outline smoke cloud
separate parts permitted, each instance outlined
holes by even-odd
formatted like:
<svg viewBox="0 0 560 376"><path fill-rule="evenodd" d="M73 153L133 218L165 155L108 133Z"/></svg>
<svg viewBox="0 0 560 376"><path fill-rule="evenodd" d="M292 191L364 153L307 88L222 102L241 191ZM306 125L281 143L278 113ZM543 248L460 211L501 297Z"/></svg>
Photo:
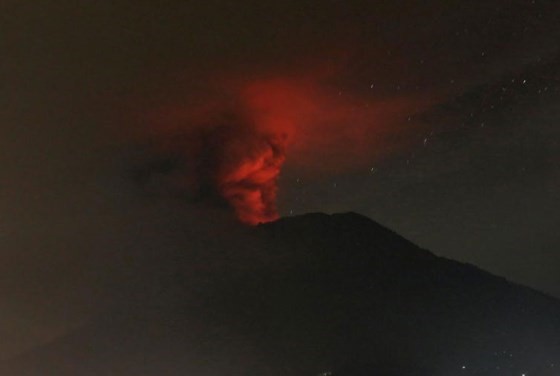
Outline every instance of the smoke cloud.
<svg viewBox="0 0 560 376"><path fill-rule="evenodd" d="M403 113L403 109L419 103L401 100L377 102L354 96L344 95L315 77L308 75L305 79L280 77L238 80L225 80L206 92L181 103L165 104L143 115L148 120L144 133L159 150L180 160L171 173L165 172L165 184L193 195L198 199L224 204L232 208L240 221L252 225L277 219L278 213L276 205L279 180L283 164L289 163L316 171L337 169L368 163L383 151L389 150L390 135L397 131L395 124L396 114ZM382 142L387 144L380 148Z"/></svg>
<svg viewBox="0 0 560 376"><path fill-rule="evenodd" d="M199 189L206 190L200 194L216 193L228 203L235 211L238 218L244 223L253 224L275 220L278 216L276 206L277 182L281 168L286 158L286 150L288 142L288 137L281 129L275 130L266 130L252 119L237 120L230 117L224 124L206 129L201 137L202 147L198 155L200 163L198 167L197 176L204 183Z"/></svg>

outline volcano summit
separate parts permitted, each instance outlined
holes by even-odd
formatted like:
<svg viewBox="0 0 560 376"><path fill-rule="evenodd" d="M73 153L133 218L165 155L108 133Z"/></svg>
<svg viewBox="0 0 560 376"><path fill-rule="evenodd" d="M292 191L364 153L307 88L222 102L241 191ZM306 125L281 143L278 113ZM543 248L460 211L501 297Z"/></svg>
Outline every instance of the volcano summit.
<svg viewBox="0 0 560 376"><path fill-rule="evenodd" d="M135 293L135 304L123 304L49 344L20 355L2 364L0 374L13 376L66 375L186 375L195 376L218 375L387 375L556 375L560 366L560 302L534 290L514 284L469 265L438 257L369 219L357 214L312 214L287 218L245 229L233 239L214 239L197 257L185 254L167 255L149 266L166 272L157 276L145 274L145 265L137 270Z"/></svg>

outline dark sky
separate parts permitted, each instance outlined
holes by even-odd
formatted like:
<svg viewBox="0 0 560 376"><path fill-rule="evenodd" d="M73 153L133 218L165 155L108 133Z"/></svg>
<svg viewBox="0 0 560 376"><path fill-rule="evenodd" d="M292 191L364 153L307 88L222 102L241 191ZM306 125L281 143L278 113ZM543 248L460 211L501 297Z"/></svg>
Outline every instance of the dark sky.
<svg viewBox="0 0 560 376"><path fill-rule="evenodd" d="M0 338L0 358L56 336L103 307L104 292L120 264L128 262L134 249L188 248L198 231L227 231L232 213L214 179L225 177L247 149L260 150L260 137L255 140L252 126L231 126L257 120L262 109L276 121L294 121L290 144L282 145L282 164L277 193L279 215L321 212L354 211L365 214L440 256L466 261L515 281L560 297L560 210L560 127L560 12L557 0L416 1L157 1L3 1L0 5L0 213L0 326L7 328ZM215 121L214 108L226 126L207 134L204 124Z"/></svg>

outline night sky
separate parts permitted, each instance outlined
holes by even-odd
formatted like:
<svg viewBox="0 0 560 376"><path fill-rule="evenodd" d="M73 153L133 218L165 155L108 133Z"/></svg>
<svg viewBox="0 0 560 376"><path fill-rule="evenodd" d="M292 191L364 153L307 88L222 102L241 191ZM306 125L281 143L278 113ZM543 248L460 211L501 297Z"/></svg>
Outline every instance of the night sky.
<svg viewBox="0 0 560 376"><path fill-rule="evenodd" d="M556 0L462 1L231 1L7 1L0 3L0 292L1 358L54 337L104 308L109 285L133 249L189 248L191 238L201 232L225 232L242 222L249 224L310 212L361 212L435 254L473 264L508 279L560 297L560 196L557 192L560 185L560 7Z"/></svg>

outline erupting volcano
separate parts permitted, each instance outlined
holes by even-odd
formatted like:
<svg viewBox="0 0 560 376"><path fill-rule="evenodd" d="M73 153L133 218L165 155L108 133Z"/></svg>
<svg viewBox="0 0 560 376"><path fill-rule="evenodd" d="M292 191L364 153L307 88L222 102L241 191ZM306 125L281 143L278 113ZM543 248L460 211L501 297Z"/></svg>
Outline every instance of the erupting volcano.
<svg viewBox="0 0 560 376"><path fill-rule="evenodd" d="M253 225L278 219L276 204L277 184L281 168L286 159L287 148L291 145L296 129L302 126L301 121L309 116L315 107L309 93L302 88L285 82L269 82L246 85L235 95L234 106L222 104L218 110L212 107L213 114L206 113L202 116L204 125L199 135L203 135L195 158L199 164L196 170L198 180L206 183L201 188L212 190L228 202L242 222ZM225 114L217 121L216 114Z"/></svg>
<svg viewBox="0 0 560 376"><path fill-rule="evenodd" d="M333 171L345 166L358 166L375 158L381 149L378 144L385 141L387 132L396 132L395 119L419 105L420 101L400 98L373 103L371 99L345 96L318 78L287 78L280 76L266 79L226 80L217 85L207 85L205 94L170 105L166 104L147 116L150 133L147 138L165 154L181 160L180 167L174 182L182 192L187 192L192 196L224 202L234 210L239 220L250 225L272 221L278 218L276 203L280 171L285 162L313 171Z"/></svg>
<svg viewBox="0 0 560 376"><path fill-rule="evenodd" d="M201 166L201 170L209 168L208 161L211 168L212 175L207 177L209 181L205 188L213 189L233 207L239 219L244 223L253 224L274 220L278 218L276 207L277 181L281 167L285 160L286 150L288 139L287 135L281 132L266 132L253 124L241 126L230 125L212 129L206 134L207 138L204 144L204 152L211 154L202 160L205 166ZM199 171L202 176L205 172Z"/></svg>

